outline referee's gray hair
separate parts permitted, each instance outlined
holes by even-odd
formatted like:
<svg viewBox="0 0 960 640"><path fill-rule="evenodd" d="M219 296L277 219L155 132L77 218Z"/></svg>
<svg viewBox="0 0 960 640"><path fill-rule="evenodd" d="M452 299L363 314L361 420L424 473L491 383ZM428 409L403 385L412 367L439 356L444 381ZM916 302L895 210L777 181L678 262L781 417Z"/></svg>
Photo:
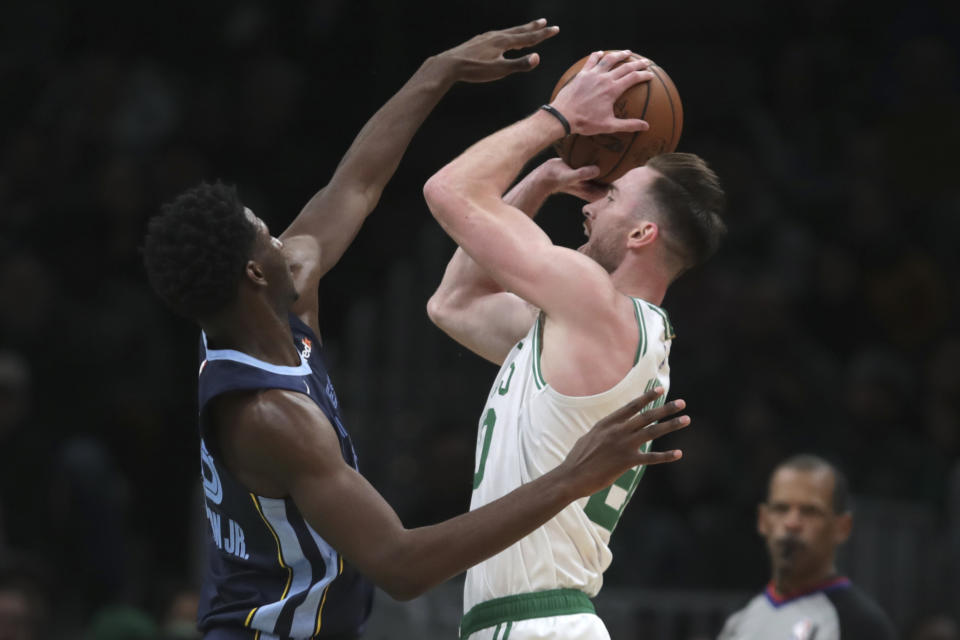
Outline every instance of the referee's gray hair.
<svg viewBox="0 0 960 640"><path fill-rule="evenodd" d="M824 458L814 454L802 453L791 456L777 465L771 474L771 479L778 470L788 468L805 471L826 470L830 471L834 479L834 484L832 500L834 512L840 514L852 511L852 501L849 490L849 484L845 474L835 465Z"/></svg>

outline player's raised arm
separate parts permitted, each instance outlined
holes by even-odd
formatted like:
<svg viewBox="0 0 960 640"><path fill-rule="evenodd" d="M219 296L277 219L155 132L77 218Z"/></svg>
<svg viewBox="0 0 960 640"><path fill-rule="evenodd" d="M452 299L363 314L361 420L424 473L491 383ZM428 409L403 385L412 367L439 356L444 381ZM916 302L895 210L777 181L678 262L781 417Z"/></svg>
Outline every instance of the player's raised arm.
<svg viewBox="0 0 960 640"><path fill-rule="evenodd" d="M285 242L293 236L306 235L314 239L315 260L303 273L301 293L308 294L318 279L337 262L377 203L385 186L392 176L413 136L426 117L455 82L486 82L495 80L519 71L527 71L537 66L540 57L535 53L512 59L504 57L505 52L533 46L557 33L556 27L546 25L546 20L538 20L525 25L481 34L458 46L427 59L401 89L365 124L340 162L329 183L313 196L290 226L280 237ZM297 258L308 261L310 245L305 244L297 249L306 253ZM312 301L304 299L297 307L308 308Z"/></svg>
<svg viewBox="0 0 960 640"><path fill-rule="evenodd" d="M512 347L527 331L539 310L514 294L507 292L461 248L458 247L447 266L442 281L427 304L428 315L435 324L462 345L488 360L500 365ZM598 167L590 166L573 169L557 158L552 158L538 166L513 187L504 197L504 201L533 218L550 195L560 192L567 192L589 201L602 197L604 192L599 186L588 182L598 174Z"/></svg>
<svg viewBox="0 0 960 640"><path fill-rule="evenodd" d="M685 408L682 399L642 412L663 390L649 392L605 418L578 441L560 466L486 506L432 526L406 530L395 512L360 474L344 462L334 429L318 407L305 395L275 389L237 399L220 409L219 423L230 428L230 437L221 439L229 467L243 470L237 477L256 494L277 497L290 496L316 532L350 562L396 599L410 599L506 548L547 521L573 501L608 486L630 467L676 461L682 456L679 450L643 453L643 444L689 424L689 417L674 415Z"/></svg>
<svg viewBox="0 0 960 640"><path fill-rule="evenodd" d="M430 210L451 237L504 289L513 292L550 315L574 318L590 324L596 307L611 308L610 301L618 295L604 269L595 261L574 251L554 246L547 235L522 212L500 197L525 163L550 143L567 133L560 119L544 110L538 110L532 115L478 142L434 175L423 188ZM644 130L647 126L644 121L615 118L612 102L628 87L653 78L646 60L628 60L629 51L593 54L580 72L556 97L552 106L568 120L573 132L588 135L606 132Z"/></svg>

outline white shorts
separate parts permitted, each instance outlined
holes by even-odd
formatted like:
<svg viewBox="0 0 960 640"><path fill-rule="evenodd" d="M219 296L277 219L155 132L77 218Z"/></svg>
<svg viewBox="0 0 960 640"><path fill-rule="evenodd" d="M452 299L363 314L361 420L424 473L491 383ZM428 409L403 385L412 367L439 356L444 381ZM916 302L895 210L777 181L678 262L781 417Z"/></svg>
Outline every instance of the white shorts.
<svg viewBox="0 0 960 640"><path fill-rule="evenodd" d="M500 598L479 604L465 615L461 624L461 640L610 640L609 634L601 619L595 614L592 604L587 596L581 592L570 590L555 590Z"/></svg>
<svg viewBox="0 0 960 640"><path fill-rule="evenodd" d="M609 633L600 618L594 614L573 614L569 615L532 619L503 623L477 631L469 636L469 640L610 640Z"/></svg>

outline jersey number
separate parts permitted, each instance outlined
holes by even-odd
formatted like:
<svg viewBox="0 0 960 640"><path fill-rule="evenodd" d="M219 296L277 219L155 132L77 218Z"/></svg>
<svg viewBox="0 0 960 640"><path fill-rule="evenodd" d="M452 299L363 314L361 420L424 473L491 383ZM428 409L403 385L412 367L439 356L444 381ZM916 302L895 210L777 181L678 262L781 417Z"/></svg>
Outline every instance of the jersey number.
<svg viewBox="0 0 960 640"><path fill-rule="evenodd" d="M645 471L645 466L641 465L627 471L616 480L613 485L594 494L590 497L584 510L589 519L612 533L616 526L626 505L630 499ZM644 444L643 448L645 452L649 449L650 442Z"/></svg>
<svg viewBox="0 0 960 640"><path fill-rule="evenodd" d="M489 452L491 441L496 420L496 413L493 408L489 408L481 425L481 429L478 435L478 461L473 480L473 489L476 490L480 485L484 476L485 466Z"/></svg>
<svg viewBox="0 0 960 640"><path fill-rule="evenodd" d="M584 510L589 519L612 533L618 522L626 505L631 498L645 471L645 466L641 465L625 472L609 487L598 492L590 497ZM648 405L644 410L655 408L664 405L665 397L661 396ZM652 389L658 381L655 377L646 384L646 391ZM644 452L649 451L651 443L647 441L642 448Z"/></svg>

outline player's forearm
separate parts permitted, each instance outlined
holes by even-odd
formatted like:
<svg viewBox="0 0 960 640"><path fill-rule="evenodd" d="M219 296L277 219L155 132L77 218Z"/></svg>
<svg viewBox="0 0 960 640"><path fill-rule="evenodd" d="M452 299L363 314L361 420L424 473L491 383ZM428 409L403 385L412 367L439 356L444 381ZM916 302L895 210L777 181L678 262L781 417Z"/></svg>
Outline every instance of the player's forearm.
<svg viewBox="0 0 960 640"><path fill-rule="evenodd" d="M440 284L428 303L428 315L436 325L447 331L444 321L449 315L467 307L470 298L503 291L502 287L459 246L448 263ZM534 217L548 197L553 193L553 186L538 176L538 170L534 170L507 192L504 196L504 201L521 210L529 216Z"/></svg>
<svg viewBox="0 0 960 640"><path fill-rule="evenodd" d="M522 211L530 217L534 218L548 198L555 193L556 184L543 178L543 164L529 173L503 196L503 201Z"/></svg>
<svg viewBox="0 0 960 640"><path fill-rule="evenodd" d="M442 281L428 303L428 314L436 325L447 331L443 319L458 311L468 308L469 299L502 291L503 289L490 274L472 259L462 248L458 247L447 266ZM544 169L544 165L540 165L529 173L503 196L503 200L533 218L549 197L556 192L557 184Z"/></svg>
<svg viewBox="0 0 960 640"><path fill-rule="evenodd" d="M453 68L450 62L438 56L433 56L425 61L417 71L391 99L372 116L359 133L338 166L332 181L362 185L371 198L373 207L383 189L394 173L413 136L431 112L454 83Z"/></svg>
<svg viewBox="0 0 960 640"><path fill-rule="evenodd" d="M413 136L454 82L453 68L448 60L435 56L427 59L401 89L371 117L358 134L340 162L329 183L312 197L284 235L310 234L317 238L323 250L325 263L335 262L355 235L365 219L376 206L385 187L394 174Z"/></svg>
<svg viewBox="0 0 960 640"><path fill-rule="evenodd" d="M445 225L469 214L469 207L458 206L458 202L468 202L483 207L484 201L492 198L499 199L526 163L552 141L564 136L564 129L557 119L543 111L539 110L526 118L479 141L435 174L424 187L425 196L432 212ZM535 199L532 192L524 197Z"/></svg>
<svg viewBox="0 0 960 640"><path fill-rule="evenodd" d="M578 497L572 484L562 470L556 469L535 480L523 485L499 499L482 507L438 524L406 531L396 557L403 558L400 574L409 577L393 596L402 599L413 598L507 548L548 521Z"/></svg>

